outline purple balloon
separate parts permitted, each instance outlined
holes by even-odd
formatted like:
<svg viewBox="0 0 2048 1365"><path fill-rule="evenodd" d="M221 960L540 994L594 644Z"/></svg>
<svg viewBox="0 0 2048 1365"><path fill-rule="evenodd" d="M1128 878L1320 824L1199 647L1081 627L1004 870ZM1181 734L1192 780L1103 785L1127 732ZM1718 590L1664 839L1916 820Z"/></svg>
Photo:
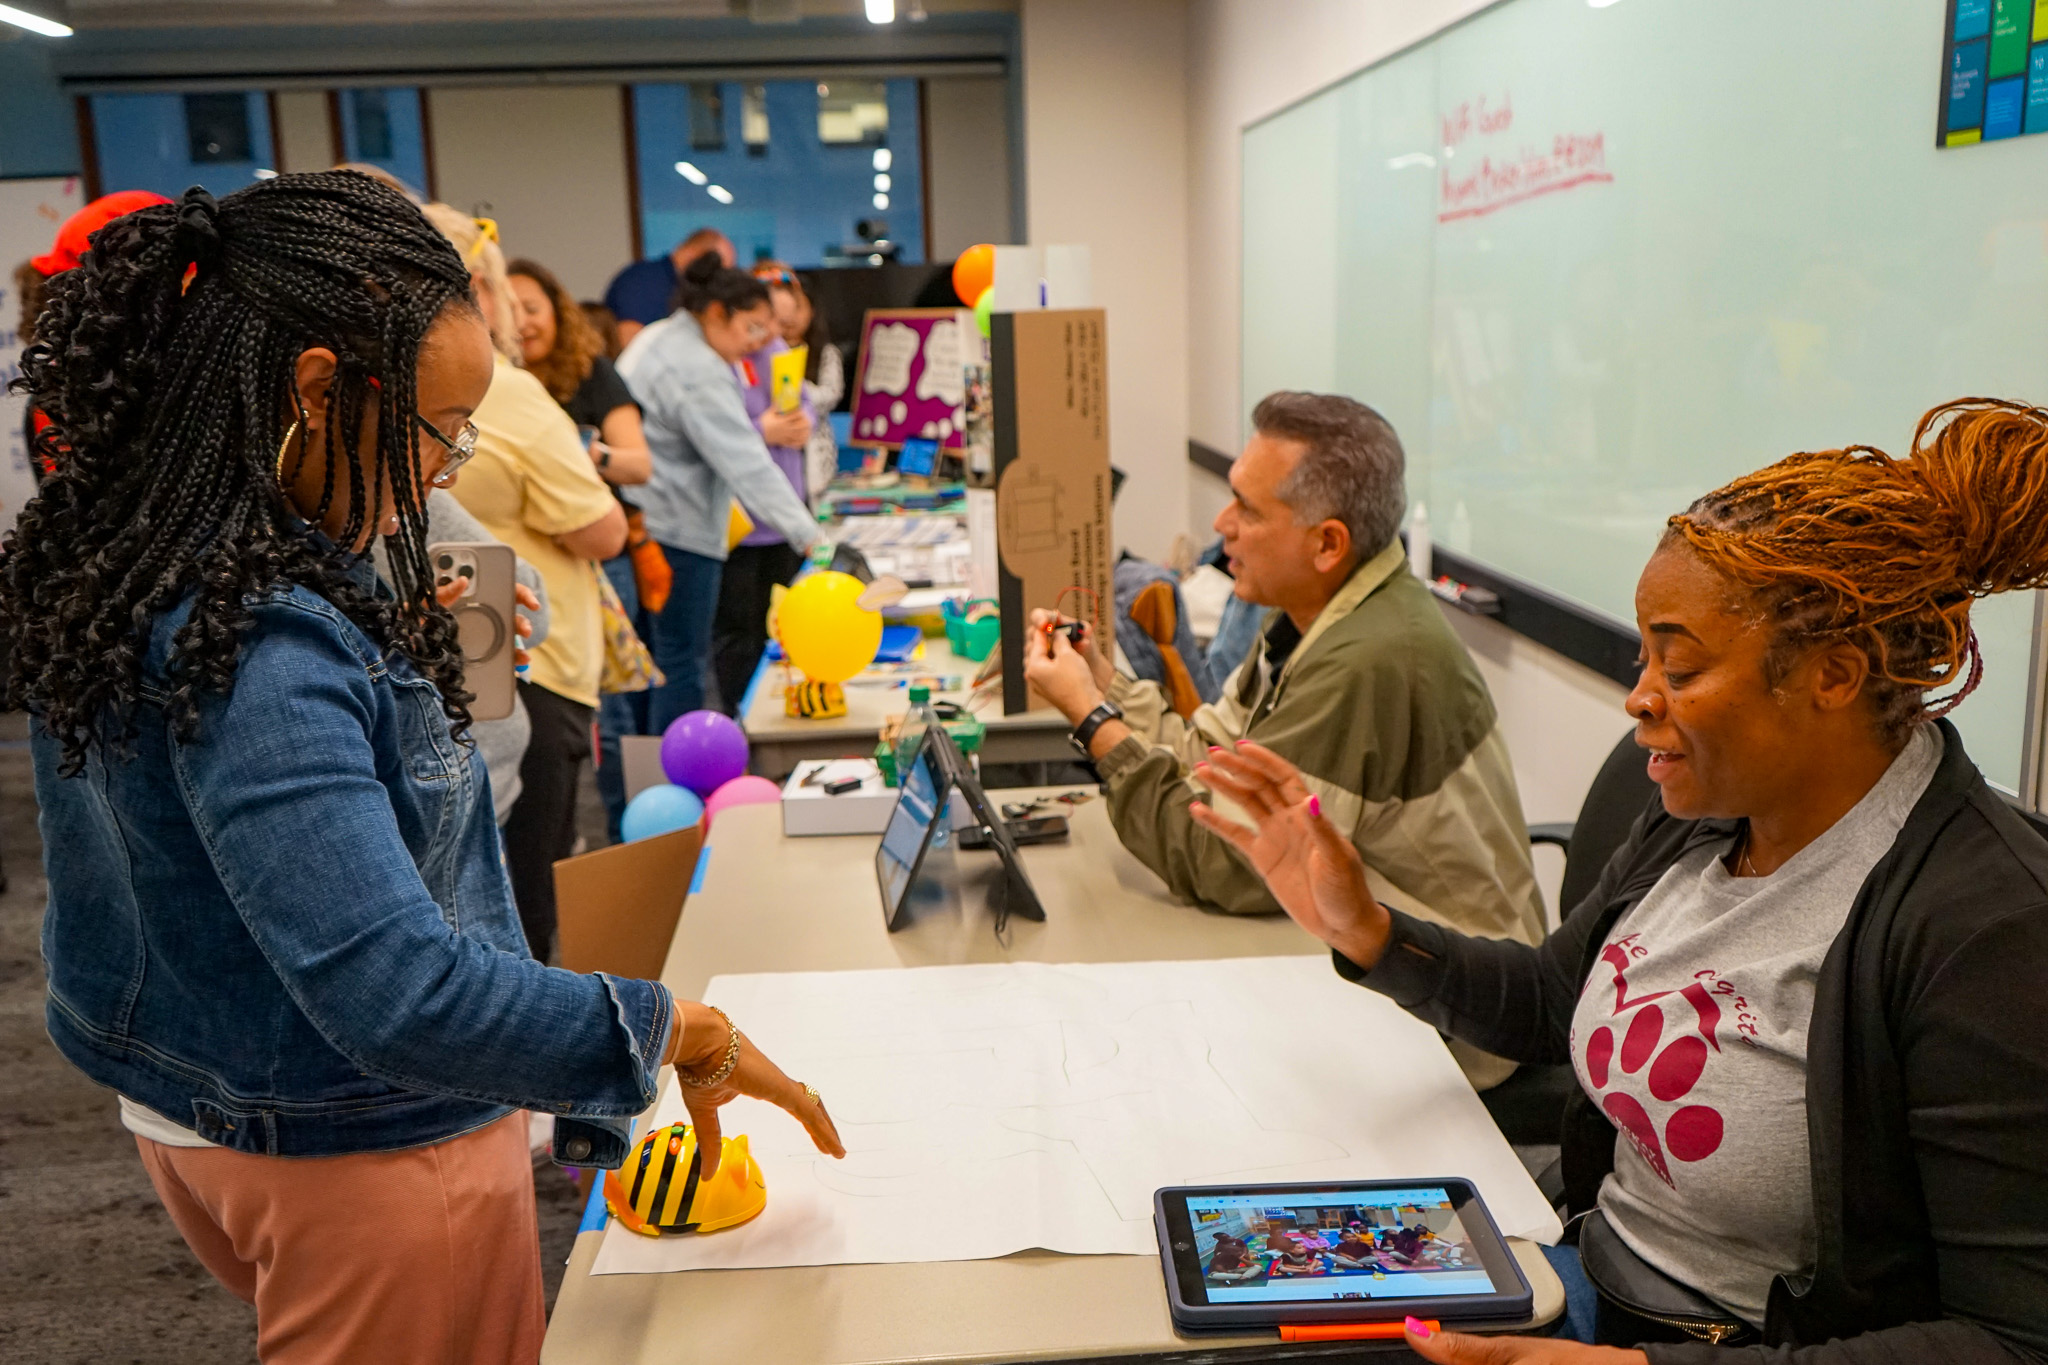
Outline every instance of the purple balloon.
<svg viewBox="0 0 2048 1365"><path fill-rule="evenodd" d="M733 720L715 711L697 710L678 717L666 730L660 751L663 770L672 783L690 789L701 797L710 795L720 786L745 772L749 750L744 733Z"/></svg>

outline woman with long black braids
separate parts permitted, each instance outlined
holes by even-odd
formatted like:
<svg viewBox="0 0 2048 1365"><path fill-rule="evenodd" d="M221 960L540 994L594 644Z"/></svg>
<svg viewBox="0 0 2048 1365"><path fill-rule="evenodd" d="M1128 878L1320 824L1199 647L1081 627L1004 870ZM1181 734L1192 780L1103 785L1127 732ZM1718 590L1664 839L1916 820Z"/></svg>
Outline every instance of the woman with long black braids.
<svg viewBox="0 0 2048 1365"><path fill-rule="evenodd" d="M491 379L491 349L460 258L403 197L359 174L279 176L217 202L200 190L105 227L78 268L53 281L20 382L67 453L0 552L0 625L10 645L7 701L29 711L50 894L44 933L52 1039L87 1074L115 1089L158 1193L200 1260L257 1311L265 1361L535 1360L544 1323L523 1107L557 1114L556 1155L584 1166L618 1165L630 1119L653 1101L656 1068L674 1062L712 1163L720 1104L744 1092L790 1109L828 1152L841 1150L825 1110L712 1009L674 999L657 983L549 970L530 959L506 883L485 775L466 742L467 701L452 621L431 596L422 504L473 448L469 416ZM363 551L382 534L392 581L380 582Z"/></svg>

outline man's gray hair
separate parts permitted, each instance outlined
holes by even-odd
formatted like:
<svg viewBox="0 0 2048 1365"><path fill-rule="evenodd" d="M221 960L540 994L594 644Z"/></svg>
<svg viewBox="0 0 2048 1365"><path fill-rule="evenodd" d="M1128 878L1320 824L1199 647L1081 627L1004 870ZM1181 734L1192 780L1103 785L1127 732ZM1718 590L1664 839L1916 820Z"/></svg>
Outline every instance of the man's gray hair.
<svg viewBox="0 0 2048 1365"><path fill-rule="evenodd" d="M1393 427L1373 408L1341 395L1280 391L1265 396L1252 415L1254 429L1263 436L1298 441L1306 448L1298 464L1276 491L1303 525L1336 518L1346 526L1359 561L1379 553L1397 537L1405 506L1405 455Z"/></svg>

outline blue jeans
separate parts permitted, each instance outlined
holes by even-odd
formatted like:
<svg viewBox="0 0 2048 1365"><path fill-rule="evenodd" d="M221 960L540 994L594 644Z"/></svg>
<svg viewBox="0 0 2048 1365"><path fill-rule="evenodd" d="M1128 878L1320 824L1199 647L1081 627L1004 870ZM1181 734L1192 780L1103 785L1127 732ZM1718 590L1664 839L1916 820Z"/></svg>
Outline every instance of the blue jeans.
<svg viewBox="0 0 2048 1365"><path fill-rule="evenodd" d="M620 740L622 736L648 734L649 692L606 694L601 697L598 714L600 763L596 775L597 788L606 810L610 842L621 842L620 823L626 802ZM630 557L623 554L602 562L604 571L617 592L627 617L645 640L650 626L642 611Z"/></svg>
<svg viewBox="0 0 2048 1365"><path fill-rule="evenodd" d="M666 545L661 546L673 573L670 595L661 613L650 618L649 648L667 680L648 694L647 733L661 734L675 718L706 706L706 685L711 665L713 628L724 562Z"/></svg>
<svg viewBox="0 0 2048 1365"><path fill-rule="evenodd" d="M1566 1297L1565 1318L1555 1326L1555 1335L1564 1339L1590 1344L1596 1341L1595 1331L1598 1296L1581 1265L1577 1247L1573 1245L1542 1246L1543 1254L1562 1283Z"/></svg>

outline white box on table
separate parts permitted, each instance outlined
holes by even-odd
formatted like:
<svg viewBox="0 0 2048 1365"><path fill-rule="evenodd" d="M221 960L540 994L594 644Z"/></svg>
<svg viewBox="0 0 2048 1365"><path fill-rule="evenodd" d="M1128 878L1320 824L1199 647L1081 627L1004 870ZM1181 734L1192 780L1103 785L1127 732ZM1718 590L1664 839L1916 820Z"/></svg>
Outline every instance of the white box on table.
<svg viewBox="0 0 2048 1365"><path fill-rule="evenodd" d="M878 764L870 758L801 761L784 784L781 806L784 834L790 837L826 835L880 834L885 831L899 792L885 784ZM962 829L976 822L956 793L949 802L949 817L952 829ZM835 797L824 790L824 783L858 777L862 786ZM804 780L822 772L815 783L806 786Z"/></svg>

